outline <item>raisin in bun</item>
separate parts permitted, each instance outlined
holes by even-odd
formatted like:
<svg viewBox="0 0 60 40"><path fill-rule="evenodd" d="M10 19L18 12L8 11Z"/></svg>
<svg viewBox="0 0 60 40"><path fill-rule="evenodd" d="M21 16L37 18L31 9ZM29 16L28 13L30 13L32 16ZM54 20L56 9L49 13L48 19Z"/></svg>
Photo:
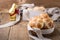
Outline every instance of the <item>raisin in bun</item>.
<svg viewBox="0 0 60 40"><path fill-rule="evenodd" d="M33 28L41 28L39 29L43 28L43 18L42 20L39 16L35 16L37 17L34 17L30 20L29 25Z"/></svg>

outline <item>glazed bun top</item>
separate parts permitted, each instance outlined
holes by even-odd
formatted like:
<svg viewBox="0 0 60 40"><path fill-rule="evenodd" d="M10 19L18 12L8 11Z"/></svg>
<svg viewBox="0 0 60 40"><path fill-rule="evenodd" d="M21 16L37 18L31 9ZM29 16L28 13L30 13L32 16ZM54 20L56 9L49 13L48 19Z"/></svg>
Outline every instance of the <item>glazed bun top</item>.
<svg viewBox="0 0 60 40"><path fill-rule="evenodd" d="M54 23L53 24L53 20L49 17L47 13L43 13L41 14L39 15L41 16L36 16L32 18L29 22L29 24L32 28L36 27L35 28L45 29L52 28Z"/></svg>

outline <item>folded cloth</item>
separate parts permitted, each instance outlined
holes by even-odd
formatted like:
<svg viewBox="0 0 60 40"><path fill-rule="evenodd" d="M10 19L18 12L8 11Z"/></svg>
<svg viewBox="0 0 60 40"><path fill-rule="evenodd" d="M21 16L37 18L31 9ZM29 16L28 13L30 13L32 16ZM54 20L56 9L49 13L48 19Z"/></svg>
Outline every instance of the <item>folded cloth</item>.
<svg viewBox="0 0 60 40"><path fill-rule="evenodd" d="M46 12L51 15L52 15L52 19L55 20L57 20L59 18L60 14L60 8L56 7L52 8L48 8L44 11Z"/></svg>
<svg viewBox="0 0 60 40"><path fill-rule="evenodd" d="M59 14L60 12L60 8L56 7L52 8L47 8L45 11L49 14L53 15L54 14Z"/></svg>
<svg viewBox="0 0 60 40"><path fill-rule="evenodd" d="M27 20L35 16L37 16L41 14L43 12L39 10L40 11L35 10L31 10L23 9L23 20ZM56 7L52 8L46 8L45 11L47 13L51 15L53 16L51 17L53 20L57 20L60 16L60 8Z"/></svg>
<svg viewBox="0 0 60 40"><path fill-rule="evenodd" d="M42 11L38 10L30 10L24 9L23 12L23 16L22 20L30 21L28 20L35 16L39 16L42 12L43 13Z"/></svg>
<svg viewBox="0 0 60 40"><path fill-rule="evenodd" d="M60 14L55 14L51 17L53 20L57 20L60 16Z"/></svg>
<svg viewBox="0 0 60 40"><path fill-rule="evenodd" d="M26 9L23 10L23 15L22 20L28 21L29 19L29 11Z"/></svg>

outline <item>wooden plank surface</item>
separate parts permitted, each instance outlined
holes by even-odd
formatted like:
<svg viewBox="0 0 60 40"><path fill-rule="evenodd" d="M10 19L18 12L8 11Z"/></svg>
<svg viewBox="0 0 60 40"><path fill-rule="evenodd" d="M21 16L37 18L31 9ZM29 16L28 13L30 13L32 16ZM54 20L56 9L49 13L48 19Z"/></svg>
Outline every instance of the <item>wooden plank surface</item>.
<svg viewBox="0 0 60 40"><path fill-rule="evenodd" d="M60 7L60 6L59 2L60 4L60 0L32 0L34 1L30 0L27 0L26 3L33 3L37 6L41 6L42 5L46 7Z"/></svg>
<svg viewBox="0 0 60 40"><path fill-rule="evenodd" d="M34 40L32 39L28 36L27 25L28 22L23 22L22 20L22 22L12 27L11 28L9 38L9 40ZM60 40L60 27L59 23L55 23L56 27L54 32L52 34L44 35L43 36L47 38L49 38L53 40ZM57 37L58 37L58 38L57 39Z"/></svg>
<svg viewBox="0 0 60 40"><path fill-rule="evenodd" d="M13 26L14 27L11 27L9 38L9 40L29 40L28 32L27 29L26 22L22 22L18 24Z"/></svg>
<svg viewBox="0 0 60 40"><path fill-rule="evenodd" d="M8 40L9 36L10 27L5 27L7 28L0 28L0 40ZM9 22L9 15L7 14L2 13L1 15L0 13L0 22L1 20L0 25L2 24L6 24L5 23Z"/></svg>
<svg viewBox="0 0 60 40"><path fill-rule="evenodd" d="M34 4L39 6L42 5L46 7L60 7L60 0L32 0L34 1L30 0L26 0L26 4L27 3L36 3ZM16 3L19 4L17 3L21 4L21 1L17 0L0 0L0 10L7 9L9 9L13 3ZM25 0L24 0L24 1L25 1Z"/></svg>
<svg viewBox="0 0 60 40"><path fill-rule="evenodd" d="M60 40L60 22L56 22L58 23L55 23L55 29L53 33L46 35L44 35L44 36L53 40Z"/></svg>
<svg viewBox="0 0 60 40"><path fill-rule="evenodd" d="M10 27L0 29L0 40L31 40L33 39L29 38L27 28L27 23L29 22L23 22L22 20L22 22L15 25L11 27L11 30ZM60 24L59 26L60 23L56 23L56 27L54 32L53 33L48 35L44 35L45 37L50 38L53 40L60 40ZM9 32L9 30L10 30L10 31ZM58 37L58 38L57 39L57 37Z"/></svg>
<svg viewBox="0 0 60 40"><path fill-rule="evenodd" d="M28 34L27 27L28 22L21 21L20 23L19 21L19 23L15 25L10 27L2 28L0 30L0 40L32 40L29 36ZM44 35L45 37L50 38L53 40L60 40L60 23L58 22L54 24L56 25L56 27L54 32L53 33L48 35ZM3 19L1 23L3 23L8 22L9 18L6 17L8 17L8 13L6 16L6 14L2 14L4 15Z"/></svg>
<svg viewBox="0 0 60 40"><path fill-rule="evenodd" d="M8 13L7 14L3 13L1 13L0 16L0 24L4 24L9 22L10 21L10 17Z"/></svg>
<svg viewBox="0 0 60 40"><path fill-rule="evenodd" d="M10 27L6 27L8 28L0 28L0 40L8 40L9 34Z"/></svg>

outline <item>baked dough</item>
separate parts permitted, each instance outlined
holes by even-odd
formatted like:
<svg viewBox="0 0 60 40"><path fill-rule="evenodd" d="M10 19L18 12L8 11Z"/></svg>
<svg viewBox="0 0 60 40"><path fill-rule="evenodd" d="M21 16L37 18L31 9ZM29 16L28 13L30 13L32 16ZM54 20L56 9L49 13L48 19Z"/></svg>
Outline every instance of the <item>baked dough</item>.
<svg viewBox="0 0 60 40"><path fill-rule="evenodd" d="M54 23L53 24L53 20L49 17L47 13L44 13L40 14L40 16L36 16L31 19L30 18L29 25L33 28L35 28L46 29L52 28Z"/></svg>
<svg viewBox="0 0 60 40"><path fill-rule="evenodd" d="M44 11L46 9L42 6L38 7L40 6L37 6L33 8L33 10L37 10Z"/></svg>
<svg viewBox="0 0 60 40"><path fill-rule="evenodd" d="M43 23L44 25L43 21L44 20L40 18L40 16L35 16L37 17L34 17L30 20L29 25L33 28L43 28Z"/></svg>

